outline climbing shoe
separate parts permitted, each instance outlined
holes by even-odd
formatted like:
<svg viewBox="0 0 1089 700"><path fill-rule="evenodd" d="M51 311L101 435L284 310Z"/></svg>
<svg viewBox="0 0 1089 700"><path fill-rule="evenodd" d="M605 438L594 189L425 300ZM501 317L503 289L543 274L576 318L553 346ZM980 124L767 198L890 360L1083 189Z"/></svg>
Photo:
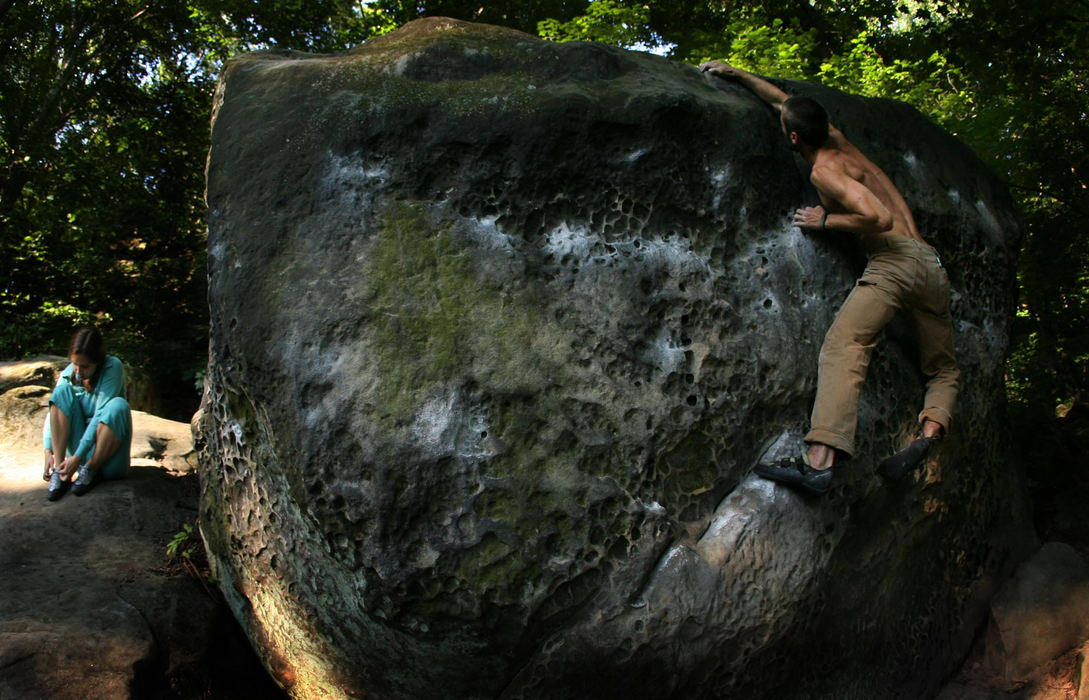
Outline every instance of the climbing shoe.
<svg viewBox="0 0 1089 700"><path fill-rule="evenodd" d="M88 464L81 464L78 471L77 476L73 483L72 491L75 496L81 496L87 493L94 485L97 481L96 475L92 474Z"/></svg>
<svg viewBox="0 0 1089 700"><path fill-rule="evenodd" d="M879 475L889 481L897 481L909 472L922 464L933 444L938 441L939 436L928 438L919 436L907 446L895 454L884 459L879 463L876 470Z"/></svg>
<svg viewBox="0 0 1089 700"><path fill-rule="evenodd" d="M68 489L69 482L62 479L58 470L54 470L50 476L47 497L48 501L56 501L60 499Z"/></svg>
<svg viewBox="0 0 1089 700"><path fill-rule="evenodd" d="M827 491L831 485L833 474L833 469L818 470L809 465L803 457L782 458L778 462L770 463L759 463L754 470L759 476L792 486L796 486L813 493L821 494Z"/></svg>

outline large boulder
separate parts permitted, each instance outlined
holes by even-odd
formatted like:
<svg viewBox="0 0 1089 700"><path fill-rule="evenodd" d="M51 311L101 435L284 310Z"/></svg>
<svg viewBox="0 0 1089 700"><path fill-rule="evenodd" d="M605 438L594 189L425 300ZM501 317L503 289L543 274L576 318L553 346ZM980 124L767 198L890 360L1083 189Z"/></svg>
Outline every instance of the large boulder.
<svg viewBox="0 0 1089 700"><path fill-rule="evenodd" d="M256 52L230 61L218 87L208 171L211 349L202 422L202 530L219 584L275 678L295 697L863 697L929 694L967 651L998 583L1032 541L1003 426L1003 368L1019 232L1007 193L965 147L904 104L783 81L785 89L822 99L836 123L897 182L950 269L963 388L954 432L922 471L892 487L873 475L873 466L910 436L924 389L910 327L894 321L874 356L862 401L858 453L826 498L807 498L749 474L758 456L798 449L813 398L817 354L824 333L860 271L861 255L850 238L804 232L789 223L794 208L817 202L803 163L787 149L774 113L748 91L664 58L586 43L554 44L502 28L427 18L338 56Z"/></svg>

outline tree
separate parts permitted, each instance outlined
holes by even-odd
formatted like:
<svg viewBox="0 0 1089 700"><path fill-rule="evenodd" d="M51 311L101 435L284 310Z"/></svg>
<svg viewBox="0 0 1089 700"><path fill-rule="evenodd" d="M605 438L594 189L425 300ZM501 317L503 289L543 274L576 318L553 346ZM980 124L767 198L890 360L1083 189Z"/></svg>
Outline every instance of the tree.
<svg viewBox="0 0 1089 700"><path fill-rule="evenodd" d="M37 3L9 2L1 9L6 35L0 50L0 186L0 256L11 262L0 282L0 315L4 316L3 354L20 354L52 345L60 326L69 327L72 319L109 321L115 303L87 304L102 292L95 285L108 278L109 254L139 234L118 220L125 208L115 204L139 177L128 144L137 142L155 117L139 115L155 64L176 55L174 36L189 14L129 0L112 3L73 2ZM113 143L122 125L140 121L142 128Z"/></svg>
<svg viewBox="0 0 1089 700"><path fill-rule="evenodd" d="M626 6L612 0L592 0L586 8L586 15L575 17L565 22L550 18L537 22L537 31L541 37L557 41L592 41L624 47L642 46L648 48L654 48L661 45L661 40L652 30L649 23L649 5Z"/></svg>
<svg viewBox="0 0 1089 700"><path fill-rule="evenodd" d="M1020 294L1009 380L1012 398L1022 410L1031 407L1054 414L1055 409L1089 401L1089 241L1084 234L1084 222L1089 211L1089 77L1089 4L1081 0L1024 5L1003 0L978 0L952 19L944 34L954 45L954 59L963 65L975 96L975 110L955 127L990 166L1007 181L1023 213L1025 235L1019 269Z"/></svg>
<svg viewBox="0 0 1089 700"><path fill-rule="evenodd" d="M153 367L165 393L185 392L194 401L193 379L204 364L207 343L204 262L203 166L208 146L211 97L219 68L227 57L247 48L286 47L327 52L389 27L381 14L338 0L249 2L245 0L203 0L181 3L158 0L51 0L44 2L5 1L0 6L3 33L0 55L0 260L0 357L17 357L43 351L60 352L74 323L93 321L103 328L111 348L131 363Z"/></svg>

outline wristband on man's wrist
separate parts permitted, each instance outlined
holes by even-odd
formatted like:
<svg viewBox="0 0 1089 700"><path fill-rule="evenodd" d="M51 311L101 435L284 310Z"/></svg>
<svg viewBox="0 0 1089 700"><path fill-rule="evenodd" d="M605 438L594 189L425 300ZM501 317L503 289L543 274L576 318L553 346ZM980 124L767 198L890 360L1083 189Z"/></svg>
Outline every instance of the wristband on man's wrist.
<svg viewBox="0 0 1089 700"><path fill-rule="evenodd" d="M821 220L820 227L821 231L826 229L826 223L828 216L828 212L824 212L822 215Z"/></svg>

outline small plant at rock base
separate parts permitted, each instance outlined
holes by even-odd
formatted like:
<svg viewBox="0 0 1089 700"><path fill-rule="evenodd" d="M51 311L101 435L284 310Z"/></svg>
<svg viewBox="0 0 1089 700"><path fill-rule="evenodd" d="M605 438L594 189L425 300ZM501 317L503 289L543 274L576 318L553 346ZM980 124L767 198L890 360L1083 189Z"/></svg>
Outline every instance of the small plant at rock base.
<svg viewBox="0 0 1089 700"><path fill-rule="evenodd" d="M181 559L190 560L197 547L194 527L192 523L184 523L182 529L174 535L171 541L167 544L166 549L168 559L173 560Z"/></svg>
<svg viewBox="0 0 1089 700"><path fill-rule="evenodd" d="M196 578L210 595L213 595L206 584L211 578L210 571L199 532L194 523L183 523L181 530L174 534L172 538L165 547L167 560L160 572L169 575L186 574Z"/></svg>

